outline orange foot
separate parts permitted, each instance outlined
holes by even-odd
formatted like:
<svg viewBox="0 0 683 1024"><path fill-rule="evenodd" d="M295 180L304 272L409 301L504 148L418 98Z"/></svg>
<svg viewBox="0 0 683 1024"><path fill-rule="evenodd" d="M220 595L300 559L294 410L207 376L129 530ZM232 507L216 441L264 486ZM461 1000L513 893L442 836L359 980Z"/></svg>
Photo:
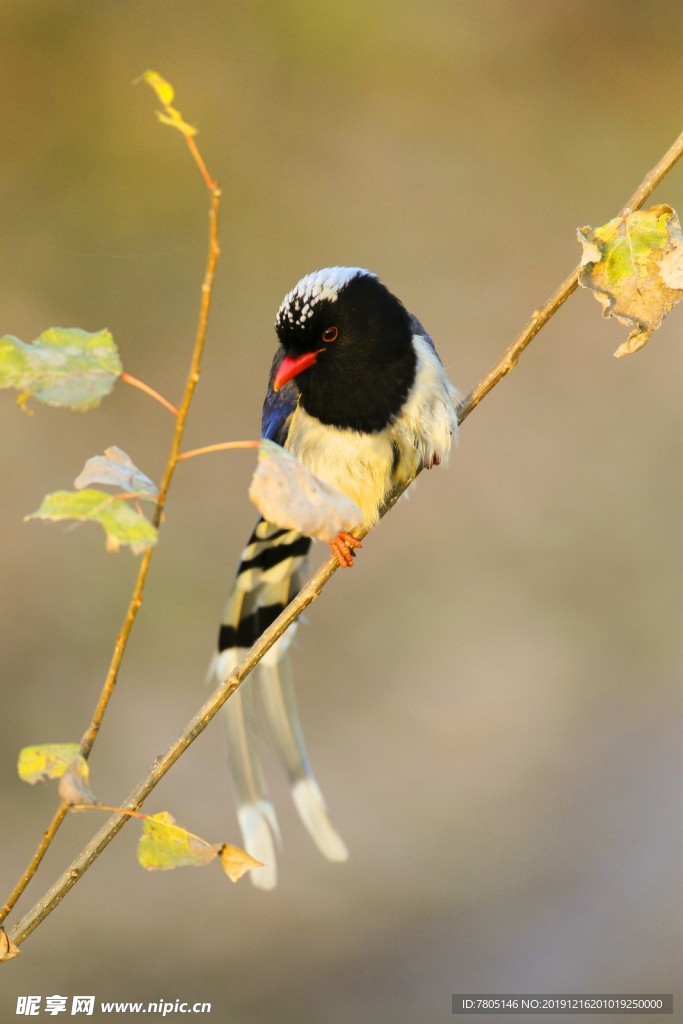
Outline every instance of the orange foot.
<svg viewBox="0 0 683 1024"><path fill-rule="evenodd" d="M354 556L353 549L362 547L361 542L349 533L342 530L334 540L329 542L333 554L342 568L352 567L354 563L353 560Z"/></svg>
<svg viewBox="0 0 683 1024"><path fill-rule="evenodd" d="M428 463L427 468L430 469L439 466L441 463L441 458L437 455L433 455Z"/></svg>

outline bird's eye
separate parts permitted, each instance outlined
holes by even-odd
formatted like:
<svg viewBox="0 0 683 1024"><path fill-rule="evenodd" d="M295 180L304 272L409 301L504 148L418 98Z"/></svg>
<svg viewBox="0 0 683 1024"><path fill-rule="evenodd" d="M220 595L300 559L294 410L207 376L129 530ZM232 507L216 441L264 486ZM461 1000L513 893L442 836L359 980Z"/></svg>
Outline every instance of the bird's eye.
<svg viewBox="0 0 683 1024"><path fill-rule="evenodd" d="M330 343L336 340L338 337L339 332L337 326L332 326L325 329L322 333L322 340L326 343Z"/></svg>

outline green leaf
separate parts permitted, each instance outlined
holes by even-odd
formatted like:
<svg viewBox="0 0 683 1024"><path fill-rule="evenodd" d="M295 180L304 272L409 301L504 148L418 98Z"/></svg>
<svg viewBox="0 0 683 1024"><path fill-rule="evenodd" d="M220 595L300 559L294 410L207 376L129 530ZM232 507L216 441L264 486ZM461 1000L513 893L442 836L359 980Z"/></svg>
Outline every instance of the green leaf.
<svg viewBox="0 0 683 1024"><path fill-rule="evenodd" d="M78 743L51 743L24 747L20 750L17 768L19 776L22 780L32 785L39 781L60 778L71 764L79 759L85 764L79 752L80 748Z"/></svg>
<svg viewBox="0 0 683 1024"><path fill-rule="evenodd" d="M351 499L310 472L298 459L270 440L262 438L258 453L258 462L249 489L249 497L267 521L288 529L296 529L305 535L324 541L333 540L340 531L348 530L359 523L362 518L361 510Z"/></svg>
<svg viewBox="0 0 683 1024"><path fill-rule="evenodd" d="M117 552L121 545L129 545L133 554L139 554L156 543L157 531L151 523L122 499L98 490L87 489L79 492L59 491L46 496L38 510L24 519L28 520L36 518L57 521L67 519L98 522L105 530L107 551Z"/></svg>
<svg viewBox="0 0 683 1024"><path fill-rule="evenodd" d="M104 396L108 395L122 370L119 354L110 332L106 329L92 333L76 328L49 328L32 343L26 343L10 335L0 336L0 388L14 388L47 404L84 411L96 407Z"/></svg>
<svg viewBox="0 0 683 1024"><path fill-rule="evenodd" d="M579 285L593 291L603 308L603 317L615 317L633 330L615 353L617 357L633 353L646 343L668 313L683 297L680 269L683 245L680 222L676 213L669 205L661 204L651 208L615 218L599 228L584 227L578 230L579 241L583 246L582 266L579 276Z"/></svg>
<svg viewBox="0 0 683 1024"><path fill-rule="evenodd" d="M143 833L138 844L137 857L141 866L149 870L167 870L183 866L202 866L214 860L219 854L221 846L210 844L177 825L173 817L167 811L145 818L143 825Z"/></svg>

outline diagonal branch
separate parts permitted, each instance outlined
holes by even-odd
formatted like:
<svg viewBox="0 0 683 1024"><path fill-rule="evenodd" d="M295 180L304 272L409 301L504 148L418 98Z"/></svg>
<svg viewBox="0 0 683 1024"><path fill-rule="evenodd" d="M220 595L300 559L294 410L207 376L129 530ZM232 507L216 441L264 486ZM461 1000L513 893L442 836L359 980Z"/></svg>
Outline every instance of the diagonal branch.
<svg viewBox="0 0 683 1024"><path fill-rule="evenodd" d="M513 369L523 352L546 322L552 317L577 288L580 266L577 266L542 306L535 310L527 324L484 378L460 404L458 411L459 423L463 421L492 388ZM683 133L681 133L673 144L656 165L648 173L621 210L620 215L639 209L683 154Z"/></svg>
<svg viewBox="0 0 683 1024"><path fill-rule="evenodd" d="M337 559L329 558L249 651L240 665L215 690L166 753L157 759L147 774L135 788L122 806L126 812L136 811L176 761L203 731L229 698L277 640L318 596L338 567ZM111 817L75 859L69 867L41 899L12 930L11 937L17 946L51 913L129 819L129 813L118 813ZM541 307L535 311L527 324L491 370L459 406L458 416L460 424L502 378L510 372L534 337L577 288L578 266ZM654 168L648 173L621 211L638 209L683 154L683 132ZM173 466L164 479L167 487L178 459L180 448L179 443L173 447ZM408 486L409 482L392 496L382 514L386 514ZM369 531L361 528L355 534L362 539ZM184 422L182 404L178 420Z"/></svg>

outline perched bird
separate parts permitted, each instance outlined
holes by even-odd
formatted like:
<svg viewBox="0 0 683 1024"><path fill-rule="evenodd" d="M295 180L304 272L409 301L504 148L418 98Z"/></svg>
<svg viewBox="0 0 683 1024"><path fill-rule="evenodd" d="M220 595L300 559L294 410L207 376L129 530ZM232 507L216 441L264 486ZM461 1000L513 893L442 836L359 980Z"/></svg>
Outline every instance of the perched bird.
<svg viewBox="0 0 683 1024"><path fill-rule="evenodd" d="M363 525L373 525L393 490L423 467L433 467L446 459L457 427L456 396L430 338L419 323L373 273L360 268L332 267L308 274L285 296L274 324L280 345L274 359L263 409L262 434L294 454L310 471L350 497L361 508ZM333 862L347 859L347 848L330 821L323 797L312 773L299 722L292 681L289 650L295 629L290 628L263 658L251 679L225 703L224 714L229 760L245 849L267 866L251 871L252 882L261 888L272 888L276 882L274 839L280 835L253 741L257 697L279 757L285 767L299 815L321 852ZM222 680L301 588L310 538L259 519L242 557L220 630L216 669ZM351 567L358 542L350 533L341 533L330 545L341 566Z"/></svg>

